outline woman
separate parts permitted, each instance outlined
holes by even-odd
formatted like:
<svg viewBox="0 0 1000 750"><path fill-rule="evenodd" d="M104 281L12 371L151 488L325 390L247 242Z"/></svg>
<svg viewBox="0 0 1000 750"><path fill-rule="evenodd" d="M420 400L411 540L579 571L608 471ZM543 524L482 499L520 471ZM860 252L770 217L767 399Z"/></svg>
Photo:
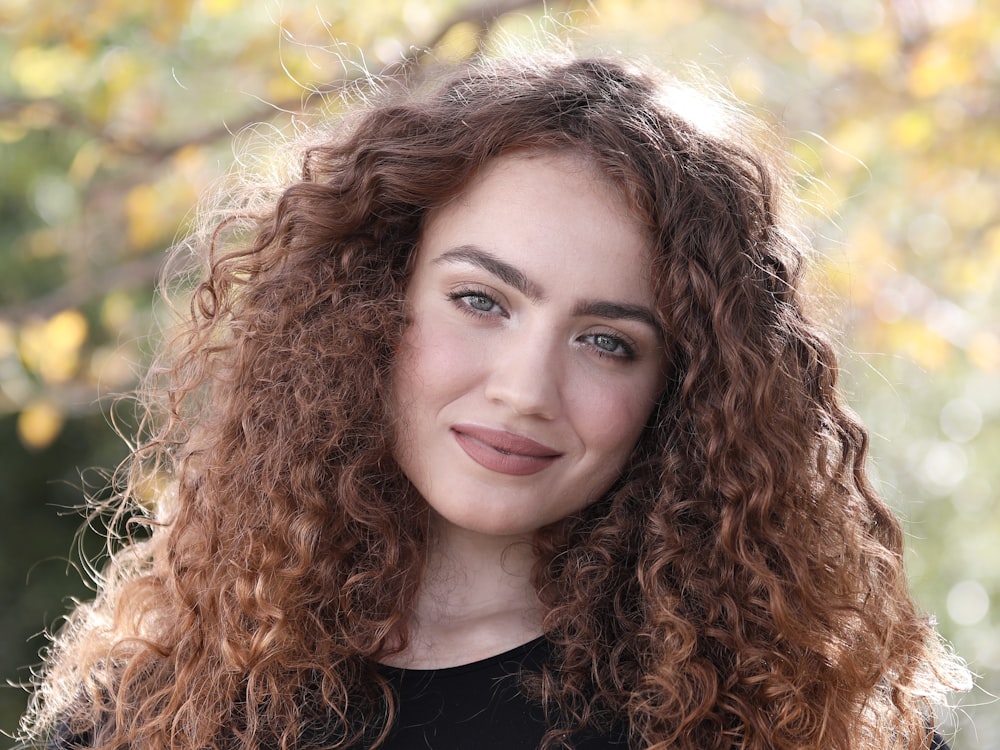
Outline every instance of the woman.
<svg viewBox="0 0 1000 750"><path fill-rule="evenodd" d="M160 361L148 390L158 427L133 456L131 489L165 472L173 482L154 500L150 537L119 554L94 603L77 609L57 642L27 724L36 737L58 725L54 746L134 747L639 748L923 748L931 745L932 703L967 680L905 591L900 528L865 477L866 433L838 398L834 351L807 316L798 286L804 251L787 226L775 170L734 125L702 127L683 111L682 98L663 82L614 60L535 60L463 68L432 90L388 97L306 150L300 177L269 204L241 201L205 243L207 266L185 323Z"/></svg>

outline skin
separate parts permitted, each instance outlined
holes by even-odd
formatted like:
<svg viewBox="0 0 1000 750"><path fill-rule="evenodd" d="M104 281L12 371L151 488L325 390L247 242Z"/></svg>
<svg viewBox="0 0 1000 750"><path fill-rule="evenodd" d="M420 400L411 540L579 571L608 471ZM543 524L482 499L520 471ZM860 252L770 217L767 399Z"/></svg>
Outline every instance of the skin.
<svg viewBox="0 0 1000 750"><path fill-rule="evenodd" d="M507 650L541 634L540 611L530 579L532 533L575 512L604 494L622 471L660 393L666 364L649 281L649 238L610 184L587 161L566 152L507 155L488 165L459 198L428 216L407 292L409 323L396 369L394 400L400 426L395 458L431 508L432 539L427 570L411 625L411 644L389 662L401 666L432 668L466 663Z"/></svg>

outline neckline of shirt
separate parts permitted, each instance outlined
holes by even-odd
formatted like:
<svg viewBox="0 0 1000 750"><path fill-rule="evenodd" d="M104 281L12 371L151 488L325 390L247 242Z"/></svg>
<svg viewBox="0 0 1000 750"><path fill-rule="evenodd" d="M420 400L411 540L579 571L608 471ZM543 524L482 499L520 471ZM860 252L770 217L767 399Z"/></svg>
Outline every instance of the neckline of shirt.
<svg viewBox="0 0 1000 750"><path fill-rule="evenodd" d="M436 677L445 678L489 669L506 662L514 663L520 665L537 648L546 642L545 636L538 636L526 642L505 651L464 664L447 667L433 668L423 668L401 667L378 664L378 670L387 676L392 675L412 674L417 675L428 675L432 674Z"/></svg>

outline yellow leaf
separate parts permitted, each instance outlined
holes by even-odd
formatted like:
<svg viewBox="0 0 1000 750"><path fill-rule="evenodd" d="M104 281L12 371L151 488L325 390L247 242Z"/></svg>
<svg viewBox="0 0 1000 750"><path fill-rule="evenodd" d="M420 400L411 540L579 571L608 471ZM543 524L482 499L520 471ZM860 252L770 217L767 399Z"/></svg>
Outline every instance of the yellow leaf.
<svg viewBox="0 0 1000 750"><path fill-rule="evenodd" d="M951 45L940 43L926 46L915 55L909 76L909 88L914 95L921 98L930 98L950 88L960 87L968 81L972 73L970 62L965 55Z"/></svg>
<svg viewBox="0 0 1000 750"><path fill-rule="evenodd" d="M476 52L479 41L479 29L475 24L464 22L453 25L448 29L438 46L437 53L443 60L458 61L466 59Z"/></svg>
<svg viewBox="0 0 1000 750"><path fill-rule="evenodd" d="M153 21L150 25L153 38L162 43L169 43L174 41L180 34L189 17L191 9L191 0L163 0L151 7L156 9Z"/></svg>
<svg viewBox="0 0 1000 750"><path fill-rule="evenodd" d="M178 149L174 155L172 160L175 167L179 170L185 172L194 172L199 170L205 163L204 150L200 145L189 144Z"/></svg>
<svg viewBox="0 0 1000 750"><path fill-rule="evenodd" d="M27 96L34 98L46 98L58 96L73 86L78 74L84 67L83 60L70 49L64 46L46 47L30 46L18 50L11 59L9 69L11 76L18 84Z"/></svg>
<svg viewBox="0 0 1000 750"><path fill-rule="evenodd" d="M810 62L816 66L819 70L828 75L839 75L851 67L850 58L850 48L847 40L839 38L832 34L827 34L819 38L814 48L810 50Z"/></svg>
<svg viewBox="0 0 1000 750"><path fill-rule="evenodd" d="M122 47L117 47L110 50L103 55L100 68L108 95L113 101L135 94L135 89L141 86L143 77L146 73L145 65L134 51Z"/></svg>
<svg viewBox="0 0 1000 750"><path fill-rule="evenodd" d="M122 329L135 312L135 306L128 294L120 291L110 293L103 299L101 307L101 322L109 333L116 333Z"/></svg>
<svg viewBox="0 0 1000 750"><path fill-rule="evenodd" d="M207 16L214 18L218 18L233 14L240 6L240 0L203 0L200 4L202 9Z"/></svg>
<svg viewBox="0 0 1000 750"><path fill-rule="evenodd" d="M1000 212L1000 199L994 186L983 180L972 179L945 192L944 203L948 221L958 227L974 229L988 225Z"/></svg>
<svg viewBox="0 0 1000 750"><path fill-rule="evenodd" d="M903 318L885 327L889 345L893 350L901 352L920 366L930 371L940 370L951 361L954 351L952 345L942 336L928 327L924 322L910 318Z"/></svg>
<svg viewBox="0 0 1000 750"><path fill-rule="evenodd" d="M137 186L130 191L126 199L127 233L129 244L134 247L143 248L150 246L161 236L162 228L159 215L162 202L162 197L154 186L146 184Z"/></svg>
<svg viewBox="0 0 1000 750"><path fill-rule="evenodd" d="M884 145L884 134L878 122L868 118L851 118L843 122L829 137L830 147L824 155L823 162L832 170L842 173L851 173L864 168L864 164Z"/></svg>
<svg viewBox="0 0 1000 750"><path fill-rule="evenodd" d="M78 186L88 183L101 165L104 155L103 145L98 141L94 140L84 144L77 152L68 171L68 176L73 183Z"/></svg>
<svg viewBox="0 0 1000 750"><path fill-rule="evenodd" d="M17 432L22 443L30 449L41 450L49 446L58 436L64 424L64 416L59 408L47 401L37 401L25 407L18 416L17 423Z"/></svg>
<svg viewBox="0 0 1000 750"><path fill-rule="evenodd" d="M941 268L938 274L948 288L969 296L980 296L984 299L988 298L1000 278L1000 264L990 264L976 254L967 251L952 253L939 264Z"/></svg>
<svg viewBox="0 0 1000 750"><path fill-rule="evenodd" d="M20 350L25 365L39 374L44 381L51 384L62 383L72 378L78 369L80 350L87 338L88 324L83 315L77 310L67 310L44 322L36 322L25 326L21 331Z"/></svg>
<svg viewBox="0 0 1000 750"><path fill-rule="evenodd" d="M851 46L853 57L859 67L877 75L886 74L899 58L899 38L884 29L878 31L858 36L854 40Z"/></svg>
<svg viewBox="0 0 1000 750"><path fill-rule="evenodd" d="M760 101L766 86L766 79L759 66L751 60L742 60L730 71L729 82L736 96L742 100L755 103Z"/></svg>
<svg viewBox="0 0 1000 750"><path fill-rule="evenodd" d="M877 220L865 220L860 222L851 229L846 243L858 268L862 269L877 270L882 272L897 268L902 264L899 247L886 239L884 228ZM872 278L872 283L879 284L880 280Z"/></svg>
<svg viewBox="0 0 1000 750"><path fill-rule="evenodd" d="M27 133L26 129L10 122L0 122L0 144L10 144L15 143L23 139Z"/></svg>
<svg viewBox="0 0 1000 750"><path fill-rule="evenodd" d="M893 121L889 129L890 142L895 145L907 150L918 150L926 148L930 144L935 132L935 125L932 118L922 111L911 110L902 114Z"/></svg>
<svg viewBox="0 0 1000 750"><path fill-rule="evenodd" d="M86 339L88 327L85 317L77 310L66 310L52 317L46 326L46 330L49 346L62 351L79 348Z"/></svg>
<svg viewBox="0 0 1000 750"><path fill-rule="evenodd" d="M995 261L1000 261L1000 226L995 226L988 231L985 236L983 246L987 252L987 256Z"/></svg>
<svg viewBox="0 0 1000 750"><path fill-rule="evenodd" d="M976 367L983 370L1000 371L1000 338L991 332L981 331L972 336L966 348L969 359Z"/></svg>

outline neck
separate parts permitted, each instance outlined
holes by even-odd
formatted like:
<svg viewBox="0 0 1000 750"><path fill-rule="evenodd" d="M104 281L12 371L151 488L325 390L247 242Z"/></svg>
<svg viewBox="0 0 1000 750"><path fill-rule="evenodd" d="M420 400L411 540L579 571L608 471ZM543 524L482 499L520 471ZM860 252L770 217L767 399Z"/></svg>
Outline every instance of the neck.
<svg viewBox="0 0 1000 750"><path fill-rule="evenodd" d="M464 664L494 655L518 646L541 634L541 609L531 578L534 554L530 538L485 536L456 527L437 516L433 516L427 564L413 616L409 622L410 640L406 649L386 660L391 665L415 668L440 668Z"/></svg>

